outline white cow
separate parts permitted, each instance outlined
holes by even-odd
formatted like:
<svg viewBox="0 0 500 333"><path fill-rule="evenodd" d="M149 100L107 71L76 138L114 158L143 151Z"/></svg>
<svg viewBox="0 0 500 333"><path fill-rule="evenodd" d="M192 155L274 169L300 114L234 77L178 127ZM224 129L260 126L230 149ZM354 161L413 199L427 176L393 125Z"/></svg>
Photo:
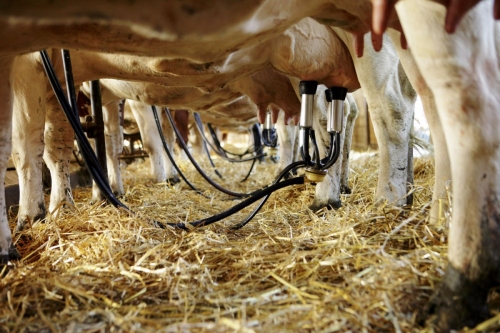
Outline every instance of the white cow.
<svg viewBox="0 0 500 333"><path fill-rule="evenodd" d="M484 1L478 4L458 23L458 19L470 6L463 2L464 7L454 13L458 2L450 1L452 13L446 17L446 7L435 2L419 0L403 0L396 5L397 13L411 51L411 57L401 50L401 58L409 76L418 91L429 91L434 96L428 98L425 110L436 147L436 182L434 195L439 192L438 170L442 175L451 175L453 212L450 227L448 255L449 263L442 283L435 293L427 310L437 315L436 323L440 331L447 331L465 326L471 327L488 317L487 296L489 288L499 285L500 256L497 249L500 239L500 204L498 199L500 148L500 134L496 128L499 121L499 112L500 99L497 93L500 88L500 76L498 40L499 26L491 16L492 1ZM376 17L376 28L383 29L383 22L389 22L390 27L398 28L398 22L393 19ZM442 29L446 22L447 31L455 31L451 36ZM445 156L438 159L440 153Z"/></svg>

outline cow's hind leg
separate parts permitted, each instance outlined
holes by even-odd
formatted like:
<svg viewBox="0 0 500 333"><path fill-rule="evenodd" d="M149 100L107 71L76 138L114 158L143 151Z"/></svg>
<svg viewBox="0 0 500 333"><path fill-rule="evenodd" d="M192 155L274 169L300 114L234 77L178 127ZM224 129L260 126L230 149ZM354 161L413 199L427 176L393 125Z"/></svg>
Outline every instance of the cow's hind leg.
<svg viewBox="0 0 500 333"><path fill-rule="evenodd" d="M500 133L497 128L500 121L500 98L497 93L500 89L500 76L497 64L498 56L494 48L494 23L490 13L489 2L482 2L469 12L453 35L447 35L443 29L445 10L443 6L429 1L408 0L398 3L397 9L417 64L434 95L439 116L443 127L451 163L453 212L450 228L448 253L449 263L443 281L430 302L429 311L437 317L435 321L440 331L447 331L465 326L473 327L488 316L487 295L490 288L500 284L500 253L497 248L500 242Z"/></svg>
<svg viewBox="0 0 500 333"><path fill-rule="evenodd" d="M313 202L309 207L313 212L325 207L336 209L341 207L340 189L343 158L342 151L335 164L329 168L328 172L324 180L316 185L315 196ZM322 112L321 117L318 111L315 116L314 127L318 142L321 157L326 155L326 148L330 146L329 138L329 134L326 129L326 125L327 119L325 114ZM344 103L344 117L340 143L340 149L343 149L345 142L347 117L348 119L350 108L350 104L347 99ZM319 98L324 98L324 92L316 97Z"/></svg>
<svg viewBox="0 0 500 333"><path fill-rule="evenodd" d="M19 252L17 251L12 242L12 237L8 222L6 207L4 179L7 168L7 164L11 153L12 135L12 105L11 84L10 75L12 63L12 58L6 58L4 59L0 58L0 103L2 103L0 107L0 170L0 259L0 265L4 265L10 260L15 260L20 258Z"/></svg>
<svg viewBox="0 0 500 333"><path fill-rule="evenodd" d="M72 205L73 201L71 190L70 177L70 166L73 148L74 137L74 133L66 117L55 100L52 99L50 105L47 109L44 138L45 144L44 158L51 175L51 191L49 208L49 212L53 212L65 203Z"/></svg>
<svg viewBox="0 0 500 333"><path fill-rule="evenodd" d="M17 230L22 230L26 224L44 218L46 213L42 183L42 168L44 144L44 130L46 99L46 81L45 74L37 62L38 54L28 54L16 58L13 70L13 87L15 92L13 106L14 111L13 118L13 133L12 159L18 173L20 196Z"/></svg>
<svg viewBox="0 0 500 333"><path fill-rule="evenodd" d="M345 139L343 147L343 152L342 165L340 190L342 194L351 194L351 189L348 184L349 174L349 156L351 149L354 130L355 121L358 116L359 112L358 108L351 94L347 94L347 103L349 103L349 113L347 119L345 130Z"/></svg>
<svg viewBox="0 0 500 333"><path fill-rule="evenodd" d="M418 68L412 55L408 50L404 50L399 46L400 34L393 30L389 30L388 33L393 41L405 71L413 86L421 98L422 103L431 134L434 151L435 173L435 180L434 184L430 218L431 223L436 223L444 218L444 214L449 208L447 204L446 188L451 179L450 163L445 139L440 119L437 112L435 100L431 90L427 85ZM413 149L413 147L409 147L409 154ZM410 169L408 174L410 178Z"/></svg>
<svg viewBox="0 0 500 333"><path fill-rule="evenodd" d="M285 125L284 112L281 111L279 114L278 119L275 125L276 131L278 136L279 150L279 169L278 167L279 172L285 169L288 165L292 163L294 157L293 152L295 140L295 133L293 129L290 125Z"/></svg>

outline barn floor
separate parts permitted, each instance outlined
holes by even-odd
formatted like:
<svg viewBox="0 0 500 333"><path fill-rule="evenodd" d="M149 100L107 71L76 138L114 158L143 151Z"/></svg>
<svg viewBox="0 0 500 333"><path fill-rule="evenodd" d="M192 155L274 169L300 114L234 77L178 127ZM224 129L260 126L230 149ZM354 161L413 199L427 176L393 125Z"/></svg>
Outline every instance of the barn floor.
<svg viewBox="0 0 500 333"><path fill-rule="evenodd" d="M0 331L11 332L334 332L417 332L432 330L416 324L417 314L424 306L443 274L446 263L446 218L435 226L425 223L434 168L429 158L416 159L415 203L413 208L374 207L372 200L377 178L377 156L361 158L352 164L352 194L343 196L343 207L336 211L323 210L314 213L307 209L315 192L312 184L282 190L273 195L259 215L243 229L235 231L230 228L243 218L251 209L211 226L188 232L155 228L149 219L172 222L189 221L210 216L236 204L211 190L204 193L216 197L208 200L188 189L184 183L173 186L153 183L147 179L148 162L136 162L125 168L126 194L122 200L139 215L134 217L110 207L89 203L90 189L77 189L74 194L77 203L74 209L67 208L15 236L15 241L23 257L0 279ZM234 190L250 191L270 182L277 170L274 164L260 164L248 182L240 183L250 165L230 165L218 160L218 168L227 179L219 182ZM189 167L188 175L201 189L209 188ZM11 215L11 229L15 224L15 216Z"/></svg>

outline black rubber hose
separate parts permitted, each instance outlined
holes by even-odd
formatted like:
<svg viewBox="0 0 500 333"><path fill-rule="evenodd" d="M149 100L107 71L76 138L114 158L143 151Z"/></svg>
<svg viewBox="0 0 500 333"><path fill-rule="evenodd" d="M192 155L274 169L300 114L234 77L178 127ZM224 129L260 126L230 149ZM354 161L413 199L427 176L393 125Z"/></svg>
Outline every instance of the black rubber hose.
<svg viewBox="0 0 500 333"><path fill-rule="evenodd" d="M264 154L258 155L251 157L243 159L241 157L251 153L246 153L242 155L239 155L228 152L223 150L221 146L220 149L219 149L215 147L208 141L202 128L200 128L201 123L201 119L199 118L199 114L195 113L194 112L194 117L195 117L198 130L202 137L205 143L208 144L211 149L219 156L226 161L238 163L239 162L245 162L261 158L265 156ZM227 154L230 154L235 155L240 157L240 159L234 159L227 157Z"/></svg>
<svg viewBox="0 0 500 333"><path fill-rule="evenodd" d="M218 190L224 193L232 196L241 198L251 196L256 192L248 193L240 193L231 191L226 189L222 187L218 184L213 181L201 168L197 163L187 147L187 146L177 128L168 108L165 107L164 110L171 124L179 142L182 148L193 165L202 177L211 185Z"/></svg>
<svg viewBox="0 0 500 333"><path fill-rule="evenodd" d="M256 208L243 221L232 227L233 230L237 230L240 229L250 222L260 210L267 201L270 196L271 195L266 195L262 200ZM286 167L278 176L273 184L273 185L279 183L283 177L284 177L290 172L296 169L304 166L306 164L302 161L298 161L291 164Z"/></svg>
<svg viewBox="0 0 500 333"><path fill-rule="evenodd" d="M207 126L209 129L209 131L216 146L219 153L227 158L226 153L224 149L222 149L220 142L211 124L209 123L208 122ZM239 155L233 154L234 155L238 156Z"/></svg>
<svg viewBox="0 0 500 333"><path fill-rule="evenodd" d="M255 194L243 201L229 209L217 215L204 219L203 219L186 224L187 223L168 223L168 225L185 230L189 230L200 227L206 226L212 224L221 220L245 208L251 204L264 197L269 196L273 192L277 190L288 186L295 185L304 184L304 177L296 177L288 180L283 181L258 191Z"/></svg>
<svg viewBox="0 0 500 333"><path fill-rule="evenodd" d="M303 146L300 147L300 151L303 161L305 161L306 165L307 166L311 166L311 158L309 152L309 133L311 129L310 127L304 127L306 128L302 128L304 137L303 140ZM302 134L299 131L299 135Z"/></svg>
<svg viewBox="0 0 500 333"><path fill-rule="evenodd" d="M198 193L207 198L210 198L204 194L199 190L191 183L189 182L175 162L175 161L168 148L165 138L163 134L161 125L157 111L155 106L153 105L151 106L155 121L163 146L164 149L168 157L176 170L181 177L186 183L189 187Z"/></svg>
<svg viewBox="0 0 500 333"><path fill-rule="evenodd" d="M263 154L248 158L244 159L242 157L248 153L240 154L238 154L229 152L223 148L222 148L221 144L216 135L215 131L210 123L208 123L207 126L214 142L217 148L214 148L211 146L214 150L218 151L220 156L226 160L232 162L243 162L248 161L254 159L258 159L264 157L265 155ZM227 154L233 155L238 157L241 159L232 159L228 157L227 158ZM264 147L261 147L257 149L256 148L255 153L256 153L262 149Z"/></svg>
<svg viewBox="0 0 500 333"><path fill-rule="evenodd" d="M67 100L55 73L55 72L46 50L40 51L43 64L50 83L60 104L75 132L80 150L81 151L88 169L97 185L108 201L116 207L124 208L129 211L131 210L118 200L114 195L111 189L92 149L86 137L81 129L80 121L76 109L73 109Z"/></svg>
<svg viewBox="0 0 500 333"><path fill-rule="evenodd" d="M337 160L340 155L341 148L340 145L341 138L340 137L340 133L336 132L335 135L334 146L335 146L332 152L331 151L331 156L328 157L328 161L325 161L323 168L326 169L330 168Z"/></svg>
<svg viewBox="0 0 500 333"><path fill-rule="evenodd" d="M204 135L203 123L201 121L199 114L195 112L194 114L195 124L196 127L202 138L203 143L203 147L207 155L209 161L211 165L214 169L215 174L221 179L223 179L222 175L219 172L216 167L214 162L213 161L209 150L207 145L207 141Z"/></svg>
<svg viewBox="0 0 500 333"><path fill-rule="evenodd" d="M197 112L194 112L194 115L199 133L200 133L205 143L219 156L225 159L230 160L229 158L219 151L219 149L215 148L210 142L207 138L204 131L202 122L200 116ZM245 153L241 155L236 155L240 157L241 157L245 155L256 153L255 149L248 148ZM225 153L232 154L232 153L225 151ZM261 156L256 156L258 157L254 157L254 158L258 158Z"/></svg>
<svg viewBox="0 0 500 333"><path fill-rule="evenodd" d="M335 132L330 132L330 144L329 149L327 155L321 162L324 166L327 163L334 152L335 146Z"/></svg>
<svg viewBox="0 0 500 333"><path fill-rule="evenodd" d="M247 174L243 180L240 182L245 182L249 177L253 169L254 165L255 165L257 160L255 159L254 159Z"/></svg>
<svg viewBox="0 0 500 333"><path fill-rule="evenodd" d="M321 160L319 152L319 148L317 144L315 133L315 132L312 128L309 133L313 148L315 157L312 162L315 166L317 170L318 170L322 169L321 162Z"/></svg>
<svg viewBox="0 0 500 333"><path fill-rule="evenodd" d="M340 133L330 133L330 143L331 143L328 156L320 162L322 163L323 169L327 169L331 167L337 160L340 154ZM247 224L253 219L258 212L266 202L270 196L266 196L261 202L247 218L238 224L232 227L232 229L236 230L240 229ZM276 179L275 183L279 182L287 173L297 168L305 165L306 162L300 161L291 164L284 169ZM312 143L315 144L315 142ZM316 154L319 155L319 153Z"/></svg>

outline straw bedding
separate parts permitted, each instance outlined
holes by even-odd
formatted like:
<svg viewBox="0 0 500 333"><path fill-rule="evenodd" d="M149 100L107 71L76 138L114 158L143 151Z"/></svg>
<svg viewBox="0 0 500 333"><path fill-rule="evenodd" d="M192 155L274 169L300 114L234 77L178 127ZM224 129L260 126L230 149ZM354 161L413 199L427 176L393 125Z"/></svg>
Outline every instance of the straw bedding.
<svg viewBox="0 0 500 333"><path fill-rule="evenodd" d="M256 332L413 332L431 329L418 326L416 320L418 310L422 309L442 276L446 263L447 212L439 223L432 225L425 222L429 207L433 177L433 163L429 158L416 159L415 206L404 209L383 205L375 208L372 200L377 178L377 157L368 157L352 163L351 185L353 194L343 197L343 207L338 210L322 210L313 214L308 208L314 194L314 187L310 184L282 190L272 196L259 215L244 228L236 231L230 228L248 214L249 209L214 225L188 232L154 227L150 219L168 222L191 221L210 216L232 206L235 202L209 188L187 165L182 165L189 178L213 198L207 199L187 189L186 185L153 184L148 178L149 162L136 161L124 170L126 193L122 201L138 213L135 217L111 207L89 203L90 189L79 189L74 192L76 207L59 209L58 213L14 236L24 260L13 265L0 281L0 332ZM250 163L232 165L217 160L219 171L226 177L218 182L234 190L249 191L269 183L277 170L273 163L260 164L247 182L241 183ZM15 223L15 214L11 213L11 228Z"/></svg>

